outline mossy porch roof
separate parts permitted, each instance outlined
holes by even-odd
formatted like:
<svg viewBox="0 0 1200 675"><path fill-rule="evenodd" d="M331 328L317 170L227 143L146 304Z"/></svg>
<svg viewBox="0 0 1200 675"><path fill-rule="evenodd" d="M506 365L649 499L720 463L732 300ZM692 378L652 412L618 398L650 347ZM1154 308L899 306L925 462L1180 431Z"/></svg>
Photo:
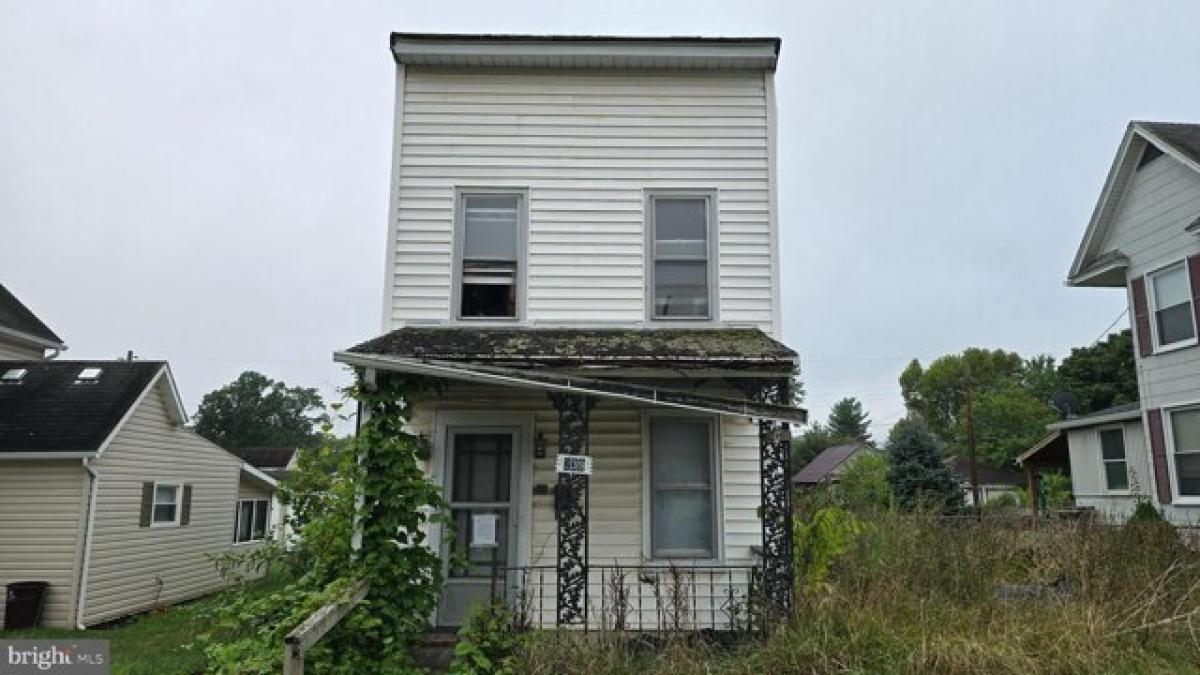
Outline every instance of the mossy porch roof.
<svg viewBox="0 0 1200 675"><path fill-rule="evenodd" d="M456 361L526 361L542 363L591 363L595 362L721 364L739 363L754 364L794 364L797 358L796 352L755 328L717 329L558 329L483 327L403 327L349 349L350 353Z"/></svg>

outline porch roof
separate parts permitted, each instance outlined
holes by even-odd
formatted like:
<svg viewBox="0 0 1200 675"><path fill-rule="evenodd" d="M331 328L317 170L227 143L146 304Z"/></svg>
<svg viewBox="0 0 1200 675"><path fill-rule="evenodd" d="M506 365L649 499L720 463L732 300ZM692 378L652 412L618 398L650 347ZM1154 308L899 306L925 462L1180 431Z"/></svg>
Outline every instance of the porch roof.
<svg viewBox="0 0 1200 675"><path fill-rule="evenodd" d="M354 366L462 381L563 392L646 403L655 406L699 411L718 414L743 416L757 419L802 424L807 421L807 411L799 407L757 402L747 398L740 399L706 395L630 382L581 377L544 368L520 369L487 364L360 353L348 351L335 353L334 360Z"/></svg>
<svg viewBox="0 0 1200 675"><path fill-rule="evenodd" d="M348 349L348 353L460 362L467 361L495 364L506 363L529 366L586 366L603 364L627 366L748 368L790 371L797 365L797 353L756 328L684 329L556 329L501 327L410 327L398 329Z"/></svg>

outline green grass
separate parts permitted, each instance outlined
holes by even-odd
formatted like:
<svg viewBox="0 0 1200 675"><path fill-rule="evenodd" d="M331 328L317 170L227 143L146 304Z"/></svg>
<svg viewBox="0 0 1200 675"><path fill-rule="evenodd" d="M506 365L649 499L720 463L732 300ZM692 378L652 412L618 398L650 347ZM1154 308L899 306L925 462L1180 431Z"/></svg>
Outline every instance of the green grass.
<svg viewBox="0 0 1200 675"><path fill-rule="evenodd" d="M188 675L204 672L204 657L198 637L210 629L213 611L222 604L228 593L262 593L273 589L276 584L272 581L262 581L251 586L226 591L162 610L130 618L110 627L86 630L42 629L3 632L5 638L101 639L109 641L113 675Z"/></svg>

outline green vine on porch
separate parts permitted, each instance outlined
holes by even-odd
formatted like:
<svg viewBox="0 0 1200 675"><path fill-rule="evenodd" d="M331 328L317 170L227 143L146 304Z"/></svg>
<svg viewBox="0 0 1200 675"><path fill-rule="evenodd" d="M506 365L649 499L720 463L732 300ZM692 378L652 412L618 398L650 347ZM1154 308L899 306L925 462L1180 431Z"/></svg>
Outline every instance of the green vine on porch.
<svg viewBox="0 0 1200 675"><path fill-rule="evenodd" d="M354 581L363 578L371 584L365 600L307 653L306 661L315 672L389 675L422 672L411 661L408 648L426 629L442 588L442 565L428 539L428 526L445 522L446 506L440 490L425 475L420 461L429 457L426 441L405 429L415 403L431 386L427 380L407 375L382 374L369 386L359 373L356 385L347 390L348 397L358 402L361 413L357 435L351 444L339 443L325 430L330 441L318 451L301 453L295 475L286 480L281 495L295 509L291 524L298 537L295 547L281 558L288 578L275 593L240 595L219 611L218 628L205 647L210 673L278 673L281 668L284 636L321 605L347 598ZM357 525L361 525L361 546L353 553L350 547Z"/></svg>

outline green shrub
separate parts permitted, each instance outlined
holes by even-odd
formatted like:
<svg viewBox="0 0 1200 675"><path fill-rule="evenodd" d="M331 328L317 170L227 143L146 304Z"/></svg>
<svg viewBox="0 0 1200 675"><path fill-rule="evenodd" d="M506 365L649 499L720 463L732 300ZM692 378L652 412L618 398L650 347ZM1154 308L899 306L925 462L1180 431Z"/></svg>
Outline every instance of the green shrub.
<svg viewBox="0 0 1200 675"><path fill-rule="evenodd" d="M455 648L454 656L449 672L453 675L511 675L516 672L514 668L515 653L523 641L522 633L516 629L516 616L502 603L481 603L472 608L466 623L458 633L459 641Z"/></svg>
<svg viewBox="0 0 1200 675"><path fill-rule="evenodd" d="M890 507L892 500L892 491L888 479L888 462L883 455L875 451L870 451L859 455L842 471L834 488L840 502L848 508L857 511Z"/></svg>

